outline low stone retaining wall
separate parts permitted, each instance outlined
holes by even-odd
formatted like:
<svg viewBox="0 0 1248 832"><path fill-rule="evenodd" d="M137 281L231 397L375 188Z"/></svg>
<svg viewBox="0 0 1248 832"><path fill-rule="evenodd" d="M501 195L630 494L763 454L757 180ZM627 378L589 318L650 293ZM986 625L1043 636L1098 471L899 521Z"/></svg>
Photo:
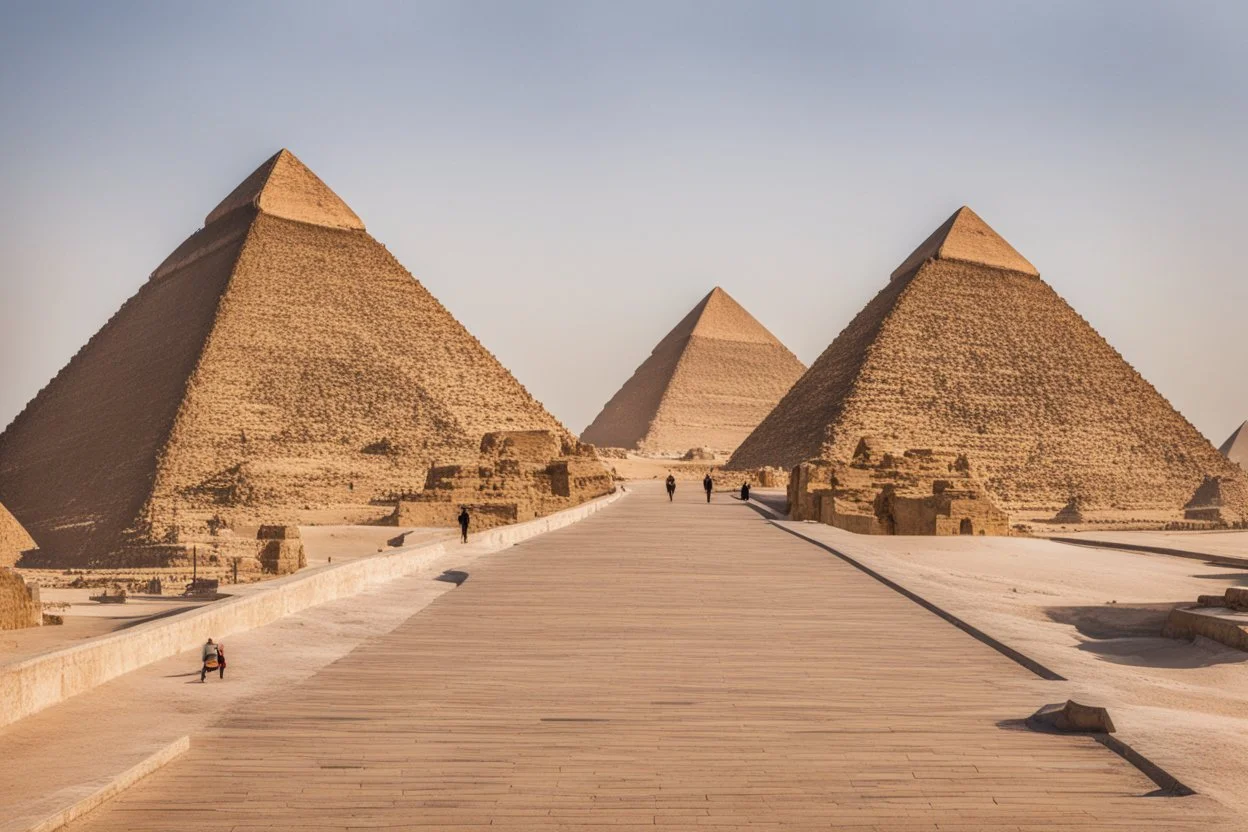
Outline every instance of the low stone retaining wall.
<svg viewBox="0 0 1248 832"><path fill-rule="evenodd" d="M1199 635L1240 650L1248 651L1248 614L1229 609L1213 607L1215 608L1177 608L1171 611L1161 633L1164 637L1192 639Z"/></svg>
<svg viewBox="0 0 1248 832"><path fill-rule="evenodd" d="M427 559L445 553L448 543L437 542L318 568L265 582L263 589L61 649L41 654L0 668L0 726L7 725L150 663L199 647L208 638L220 639L267 624L305 608L355 594L367 586L395 579L418 570ZM625 493L620 491L551 515L511 526L497 527L472 536L472 542L499 550L549 531L568 526L606 507Z"/></svg>

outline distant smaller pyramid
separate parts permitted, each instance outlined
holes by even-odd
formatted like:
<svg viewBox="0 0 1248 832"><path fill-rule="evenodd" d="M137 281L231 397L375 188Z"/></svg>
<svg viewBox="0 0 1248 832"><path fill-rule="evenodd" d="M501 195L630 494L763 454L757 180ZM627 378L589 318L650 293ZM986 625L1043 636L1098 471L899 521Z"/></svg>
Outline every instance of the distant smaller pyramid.
<svg viewBox="0 0 1248 832"><path fill-rule="evenodd" d="M0 503L0 567L12 566L16 564L23 552L36 548L35 542L12 514L6 509L4 505Z"/></svg>
<svg viewBox="0 0 1248 832"><path fill-rule="evenodd" d="M1238 464L1248 472L1248 421L1245 421L1235 430L1219 448L1219 452L1233 462Z"/></svg>
<svg viewBox="0 0 1248 832"><path fill-rule="evenodd" d="M724 290L716 286L664 338L585 430L581 439L602 447L619 447L655 452L683 451L703 447L730 452L746 437L805 371L804 366L784 345Z"/></svg>

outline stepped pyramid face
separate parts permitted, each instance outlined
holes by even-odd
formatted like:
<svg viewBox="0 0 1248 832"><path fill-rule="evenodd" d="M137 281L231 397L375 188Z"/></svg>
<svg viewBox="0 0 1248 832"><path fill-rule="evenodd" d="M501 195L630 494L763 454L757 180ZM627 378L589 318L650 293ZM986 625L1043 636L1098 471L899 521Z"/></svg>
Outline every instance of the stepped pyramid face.
<svg viewBox="0 0 1248 832"><path fill-rule="evenodd" d="M33 540L22 526L4 506L0 504L0 567L14 566L24 552L34 548L35 544Z"/></svg>
<svg viewBox="0 0 1248 832"><path fill-rule="evenodd" d="M723 290L716 287L671 330L581 435L584 441L603 447L619 447L650 451L683 451L700 446L726 451L735 448L769 411L806 369L786 347Z"/></svg>
<svg viewBox="0 0 1248 832"><path fill-rule="evenodd" d="M1248 472L1248 421L1245 421L1234 431L1220 447L1219 451L1232 462L1241 466L1244 470Z"/></svg>
<svg viewBox="0 0 1248 832"><path fill-rule="evenodd" d="M1077 495L1088 509L1179 511L1207 476L1224 476L1238 503L1248 500L1248 483L1180 414L1039 277L1036 269L968 208L962 208L896 270L887 286L858 314L731 458L730 467L791 466L812 458L848 461L861 437L874 437L893 449L928 448L966 453L995 500L1007 510L1059 509Z"/></svg>
<svg viewBox="0 0 1248 832"><path fill-rule="evenodd" d="M222 518L233 524L295 522L309 511L324 511L313 522L341 522L333 513L420 489L430 464L475 463L484 433L502 430L548 430L569 443L573 438L454 317L367 232L357 216L293 155L284 150L267 161L208 215L205 225L175 251L0 436L0 497L33 535L45 560L59 564L147 563L160 546L184 543Z"/></svg>

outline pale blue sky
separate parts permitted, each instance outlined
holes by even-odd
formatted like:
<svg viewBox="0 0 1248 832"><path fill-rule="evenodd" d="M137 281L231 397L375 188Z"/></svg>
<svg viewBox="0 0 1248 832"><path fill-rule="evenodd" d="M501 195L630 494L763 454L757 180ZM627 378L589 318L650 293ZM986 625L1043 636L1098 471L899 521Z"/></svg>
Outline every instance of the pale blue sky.
<svg viewBox="0 0 1248 832"><path fill-rule="evenodd" d="M37 3L0 1L0 425L7 423L240 179L280 147L289 147L348 202L378 238L572 430L580 431L669 328L716 283L726 288L808 364L820 353L917 243L960 204L969 204L1034 263L1053 286L1216 444L1248 415L1245 281L1239 242L1248 223L1248 49L1248 4L1233 2L554 3Z"/></svg>

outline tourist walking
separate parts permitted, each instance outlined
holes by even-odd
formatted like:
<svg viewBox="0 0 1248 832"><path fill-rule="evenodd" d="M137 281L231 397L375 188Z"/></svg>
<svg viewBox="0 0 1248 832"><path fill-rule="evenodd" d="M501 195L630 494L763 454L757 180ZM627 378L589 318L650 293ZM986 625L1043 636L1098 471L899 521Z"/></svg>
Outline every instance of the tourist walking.
<svg viewBox="0 0 1248 832"><path fill-rule="evenodd" d="M201 655L202 660L201 675L201 684L205 681L208 672L218 670L220 665L220 657L219 646L215 644L210 637L202 648Z"/></svg>
<svg viewBox="0 0 1248 832"><path fill-rule="evenodd" d="M226 658L224 652L224 648L223 644L219 643L215 646L217 646L219 678L223 680L226 666Z"/></svg>
<svg viewBox="0 0 1248 832"><path fill-rule="evenodd" d="M748 481L743 482L740 490L740 499L743 501L748 501L750 497L750 485Z"/></svg>
<svg viewBox="0 0 1248 832"><path fill-rule="evenodd" d="M709 471L705 476L703 482L703 487L706 493L707 504L711 502L711 496L713 488L713 481Z"/></svg>
<svg viewBox="0 0 1248 832"><path fill-rule="evenodd" d="M676 488L676 481L673 474L669 473L666 480L666 490L669 497L669 502L673 501L674 492Z"/></svg>
<svg viewBox="0 0 1248 832"><path fill-rule="evenodd" d="M467 543L468 539L468 530L470 521L470 517L466 506L463 506L458 517L458 522L461 529L461 543Z"/></svg>

